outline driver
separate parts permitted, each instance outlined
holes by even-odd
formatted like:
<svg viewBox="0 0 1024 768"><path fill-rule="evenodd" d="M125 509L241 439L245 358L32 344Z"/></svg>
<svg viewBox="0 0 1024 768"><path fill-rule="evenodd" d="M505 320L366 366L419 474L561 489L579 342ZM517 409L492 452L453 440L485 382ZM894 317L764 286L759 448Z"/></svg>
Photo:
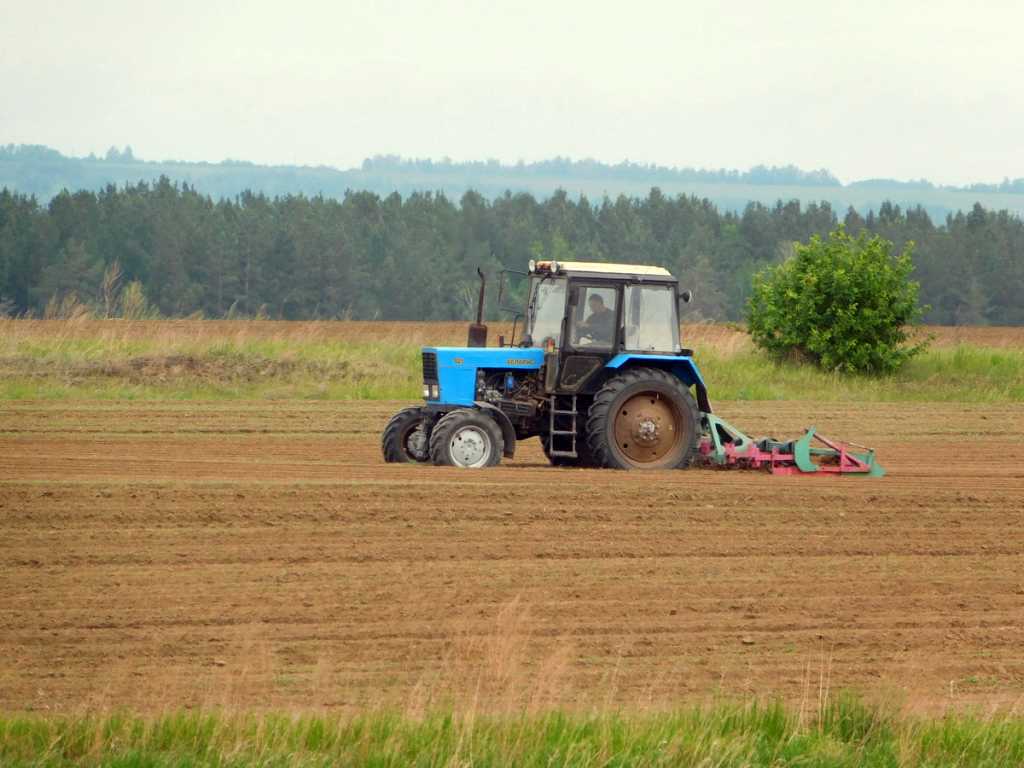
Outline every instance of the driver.
<svg viewBox="0 0 1024 768"><path fill-rule="evenodd" d="M596 344L611 344L614 334L615 316L614 312L607 308L601 295L594 293L589 296L588 303L590 314L586 320L580 326L580 336L586 335L591 337Z"/></svg>

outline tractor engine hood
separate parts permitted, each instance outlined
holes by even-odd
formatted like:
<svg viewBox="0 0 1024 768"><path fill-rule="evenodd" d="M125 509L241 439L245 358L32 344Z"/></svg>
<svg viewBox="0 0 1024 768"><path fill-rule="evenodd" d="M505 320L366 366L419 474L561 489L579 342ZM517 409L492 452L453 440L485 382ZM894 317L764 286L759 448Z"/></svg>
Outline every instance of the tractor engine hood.
<svg viewBox="0 0 1024 768"><path fill-rule="evenodd" d="M495 347L422 347L425 362L432 356L436 366L436 373L440 390L439 402L449 405L471 406L475 402L477 374L479 369L536 371L540 369L544 361L544 351L540 348Z"/></svg>

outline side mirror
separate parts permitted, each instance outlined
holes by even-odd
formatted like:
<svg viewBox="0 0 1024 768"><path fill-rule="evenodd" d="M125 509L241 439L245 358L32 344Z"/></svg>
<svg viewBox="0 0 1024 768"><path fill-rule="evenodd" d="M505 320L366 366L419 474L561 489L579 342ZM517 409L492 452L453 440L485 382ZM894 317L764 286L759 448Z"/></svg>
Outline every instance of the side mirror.
<svg viewBox="0 0 1024 768"><path fill-rule="evenodd" d="M689 289L685 289L679 292L679 299L680 303L690 303L692 299L692 293Z"/></svg>

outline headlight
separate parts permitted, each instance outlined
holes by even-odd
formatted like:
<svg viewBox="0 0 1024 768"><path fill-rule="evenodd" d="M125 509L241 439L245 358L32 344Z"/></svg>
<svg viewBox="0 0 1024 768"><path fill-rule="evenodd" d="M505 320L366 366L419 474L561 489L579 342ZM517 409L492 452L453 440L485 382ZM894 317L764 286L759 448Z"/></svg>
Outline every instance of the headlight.
<svg viewBox="0 0 1024 768"><path fill-rule="evenodd" d="M431 384L429 388L430 394L430 399L439 399L440 393L439 384Z"/></svg>
<svg viewBox="0 0 1024 768"><path fill-rule="evenodd" d="M426 399L430 399L430 388L427 384L423 384L423 398Z"/></svg>

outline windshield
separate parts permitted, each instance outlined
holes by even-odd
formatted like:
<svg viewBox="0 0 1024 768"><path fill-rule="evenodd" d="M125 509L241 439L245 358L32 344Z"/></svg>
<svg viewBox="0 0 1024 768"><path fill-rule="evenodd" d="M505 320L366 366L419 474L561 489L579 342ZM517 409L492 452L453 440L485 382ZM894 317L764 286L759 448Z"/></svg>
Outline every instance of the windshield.
<svg viewBox="0 0 1024 768"><path fill-rule="evenodd" d="M556 348L562 343L560 338L566 298L566 282L565 278L533 277L531 283L531 291L527 314L527 336L533 346L542 346L548 338L553 338Z"/></svg>

